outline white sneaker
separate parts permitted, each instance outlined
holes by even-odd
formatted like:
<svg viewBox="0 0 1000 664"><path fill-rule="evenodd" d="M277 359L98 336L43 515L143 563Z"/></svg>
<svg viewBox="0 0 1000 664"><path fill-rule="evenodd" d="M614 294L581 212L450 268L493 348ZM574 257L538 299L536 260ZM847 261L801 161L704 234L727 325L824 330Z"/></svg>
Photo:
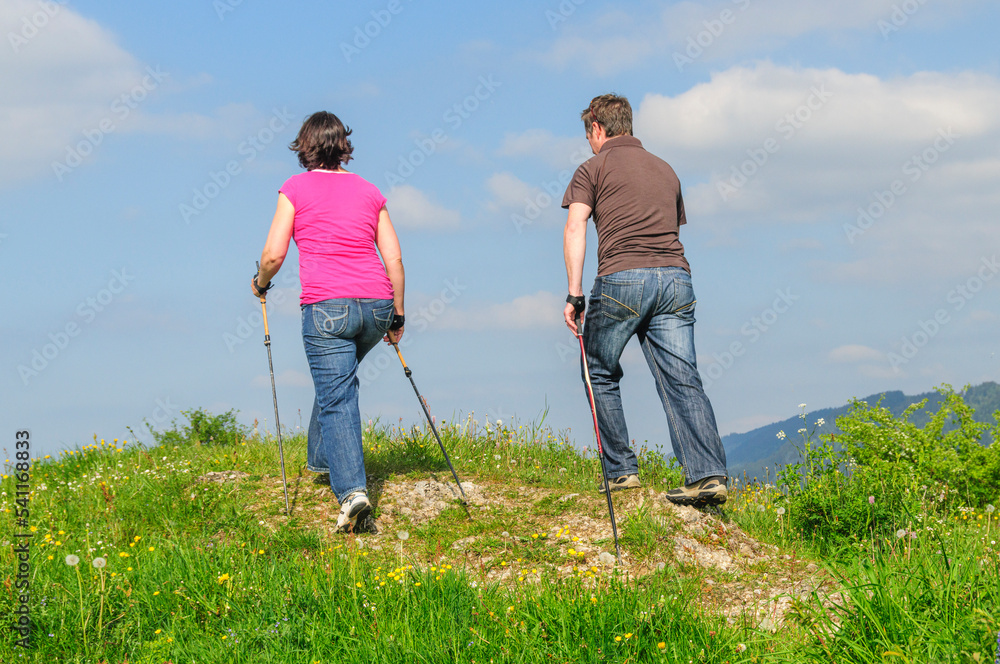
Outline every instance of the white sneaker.
<svg viewBox="0 0 1000 664"><path fill-rule="evenodd" d="M371 513L371 505L364 491L355 491L348 496L342 504L337 523L337 530L343 532L352 532L359 521L363 522L366 517Z"/></svg>

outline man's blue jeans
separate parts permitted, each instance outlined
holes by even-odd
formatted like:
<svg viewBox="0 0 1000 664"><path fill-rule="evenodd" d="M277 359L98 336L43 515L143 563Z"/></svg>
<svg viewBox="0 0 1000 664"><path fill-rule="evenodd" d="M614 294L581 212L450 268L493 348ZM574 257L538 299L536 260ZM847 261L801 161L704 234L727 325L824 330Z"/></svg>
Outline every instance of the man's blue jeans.
<svg viewBox="0 0 1000 664"><path fill-rule="evenodd" d="M597 278L589 300L583 336L593 390L599 428L610 479L638 473L638 461L630 445L618 383L624 374L619 360L629 339L637 335L648 365L651 369L666 416L674 453L684 469L688 484L712 476L727 476L726 459L711 404L704 391L697 367L694 342L695 298L689 273L681 267L627 269Z"/></svg>
<svg viewBox="0 0 1000 664"><path fill-rule="evenodd" d="M362 359L384 336L392 321L394 310L392 299L328 299L302 307L302 333L305 350L315 388L315 398L308 432L307 467L314 472L329 473L330 486L341 503L354 491L366 490L367 483L364 462L360 413L358 403L358 366Z"/></svg>

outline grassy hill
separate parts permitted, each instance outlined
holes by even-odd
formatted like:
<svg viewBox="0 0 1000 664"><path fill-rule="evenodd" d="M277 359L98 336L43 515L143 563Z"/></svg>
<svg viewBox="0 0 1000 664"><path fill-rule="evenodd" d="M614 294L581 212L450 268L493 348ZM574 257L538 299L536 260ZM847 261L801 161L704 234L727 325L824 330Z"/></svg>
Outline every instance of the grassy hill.
<svg viewBox="0 0 1000 664"><path fill-rule="evenodd" d="M194 420L225 425L209 437L190 425L168 433L157 448L104 440L54 458L33 461L29 518L19 524L13 463L8 461L0 502L1 613L15 623L20 608L18 545L30 539L30 645L12 630L0 635L0 661L57 663L410 662L989 662L1000 623L1000 579L993 510L929 498L920 505L922 523L904 523L906 537L884 537L880 519L895 493L876 491L869 518L841 548L821 547L823 536L796 526L794 498L758 484L737 488L723 511L673 507L662 495L682 477L656 454L641 453L642 489L614 494L623 559L617 565L605 501L595 490L600 468L594 456L581 456L566 438L533 426L478 427L470 421L443 424L441 432L470 499L463 507L433 438L423 429L402 430L370 424L363 435L375 521L356 535L333 532L338 508L324 479L304 470L305 440L300 436L285 439L292 513L285 515L276 441L241 430L233 421L200 415Z"/></svg>
<svg viewBox="0 0 1000 664"><path fill-rule="evenodd" d="M800 460L801 439L795 432L806 426L817 435L839 433L836 423L836 419L847 414L850 405L807 412L805 422L797 416L743 433L726 435L723 439L731 475L774 479L776 468ZM881 405L898 417L908 407L926 399L927 406L913 415L910 420L920 426L926 425L929 412L937 411L943 397L936 391L911 396L897 390L868 396L859 400L875 406L881 399ZM965 402L975 409L977 422L993 423L993 413L1000 411L1000 385L995 382L987 382L967 388L963 394ZM777 435L780 430L788 436L782 440ZM815 425L818 420L824 420L824 425Z"/></svg>

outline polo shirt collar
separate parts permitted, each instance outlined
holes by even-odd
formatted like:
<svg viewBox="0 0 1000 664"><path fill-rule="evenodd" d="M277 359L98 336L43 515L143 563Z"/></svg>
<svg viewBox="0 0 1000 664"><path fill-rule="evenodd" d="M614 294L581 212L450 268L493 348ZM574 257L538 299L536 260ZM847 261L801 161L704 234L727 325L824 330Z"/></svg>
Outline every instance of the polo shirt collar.
<svg viewBox="0 0 1000 664"><path fill-rule="evenodd" d="M624 135L611 138L606 141L601 148L601 153L616 147L636 147L641 148L643 147L640 141L633 136L625 135Z"/></svg>

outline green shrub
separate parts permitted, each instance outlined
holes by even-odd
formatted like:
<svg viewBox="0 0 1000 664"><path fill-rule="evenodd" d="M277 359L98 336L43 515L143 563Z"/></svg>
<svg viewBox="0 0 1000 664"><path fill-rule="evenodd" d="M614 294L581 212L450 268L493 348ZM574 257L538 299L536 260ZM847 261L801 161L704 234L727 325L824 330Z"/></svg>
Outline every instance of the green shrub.
<svg viewBox="0 0 1000 664"><path fill-rule="evenodd" d="M949 385L938 389L943 397L939 408L921 429L910 419L927 406L926 400L908 407L898 418L878 402L873 406L854 399L847 414L836 419L840 434L820 436L817 442L805 428L799 430L803 440L801 462L788 465L779 473L779 485L785 493L789 523L826 553L856 541L886 542L898 528L910 528L926 509L924 498L932 498L933 509L943 512L962 506L981 507L996 500L1000 490L1000 447L981 444L990 426L973 420L974 412Z"/></svg>
<svg viewBox="0 0 1000 664"><path fill-rule="evenodd" d="M811 480L801 488L788 492L789 523L803 534L813 539L822 553L834 552L848 544L858 540L870 539L874 542L882 542L891 537L900 525L912 521L910 516L919 510L918 494L896 477L888 476L876 469L859 467L850 476L839 473L824 476Z"/></svg>
<svg viewBox="0 0 1000 664"><path fill-rule="evenodd" d="M176 419L172 423L172 427L164 432L151 431L157 444L170 446L187 444L204 445L229 445L241 443L249 434L249 428L238 423L236 419L236 411L232 410L220 415L213 415L199 408L194 410L181 411L182 415L188 420L188 424L179 429Z"/></svg>
<svg viewBox="0 0 1000 664"><path fill-rule="evenodd" d="M973 420L974 412L950 386L945 385L937 389L943 398L938 411L930 416L928 423L922 429L909 421L912 416L926 407L926 400L910 405L898 419L877 403L874 407L855 399L848 414L836 420L842 433L838 440L858 467L872 468L912 478L912 485L921 486L942 496L941 501L951 498L961 504L979 507L996 500L1000 492L1000 446L984 445L990 426ZM1000 410L994 416L997 420L993 436L1000 432Z"/></svg>

